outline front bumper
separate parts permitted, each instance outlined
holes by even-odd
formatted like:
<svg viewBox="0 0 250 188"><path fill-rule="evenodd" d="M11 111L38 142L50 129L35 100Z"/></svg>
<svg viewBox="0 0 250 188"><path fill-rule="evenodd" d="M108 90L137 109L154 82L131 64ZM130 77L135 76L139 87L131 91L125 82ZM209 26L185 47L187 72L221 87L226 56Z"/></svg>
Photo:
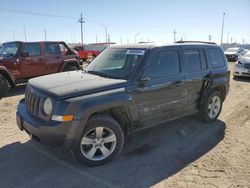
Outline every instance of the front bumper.
<svg viewBox="0 0 250 188"><path fill-rule="evenodd" d="M73 122L65 122L47 121L37 118L31 115L26 109L25 103L24 100L21 100L17 108L16 118L17 124L20 130L25 130L30 136L34 138L38 141L48 145L56 146L60 146L64 144L66 140L65 139L70 128Z"/></svg>
<svg viewBox="0 0 250 188"><path fill-rule="evenodd" d="M242 66L243 67L239 67L235 66L234 69L233 75L236 76L243 76L250 77L250 69L246 69Z"/></svg>

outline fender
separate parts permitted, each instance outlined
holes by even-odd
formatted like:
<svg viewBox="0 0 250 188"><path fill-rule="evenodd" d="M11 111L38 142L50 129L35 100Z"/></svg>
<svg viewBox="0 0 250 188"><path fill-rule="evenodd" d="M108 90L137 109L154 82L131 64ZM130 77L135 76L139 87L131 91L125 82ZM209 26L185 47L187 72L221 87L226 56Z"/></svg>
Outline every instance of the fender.
<svg viewBox="0 0 250 188"><path fill-rule="evenodd" d="M7 80L8 80L10 85L12 86L10 87L15 87L15 79L12 74L8 71L9 70L5 68L7 67L1 66L0 67L0 73L4 76L5 76Z"/></svg>
<svg viewBox="0 0 250 188"><path fill-rule="evenodd" d="M228 93L229 87L228 78L224 77L212 77L211 72L208 77L206 77L204 82L202 91L201 95L200 106L199 105L200 109L204 103L204 100L205 102L207 96L212 89L213 91L216 87L220 87L222 86L225 91L224 95L226 95ZM224 96L223 96L224 98L226 97Z"/></svg>
<svg viewBox="0 0 250 188"><path fill-rule="evenodd" d="M131 113L129 106L131 106L132 102L132 96L126 93L117 93L119 94L110 95L102 97L96 98L94 96L92 100L90 100L86 101L81 104L80 105L77 111L77 114L75 114L75 119L76 119L69 130L66 137L64 145L67 148L72 148L77 145L77 140L78 142L87 122L90 116L96 112L102 111L108 109L115 107L126 106Z"/></svg>
<svg viewBox="0 0 250 188"><path fill-rule="evenodd" d="M65 66L69 63L75 63L77 66L77 68L80 68L79 61L76 59L75 58L71 58L71 59L64 60L62 64L63 64L60 70L60 72L62 72Z"/></svg>

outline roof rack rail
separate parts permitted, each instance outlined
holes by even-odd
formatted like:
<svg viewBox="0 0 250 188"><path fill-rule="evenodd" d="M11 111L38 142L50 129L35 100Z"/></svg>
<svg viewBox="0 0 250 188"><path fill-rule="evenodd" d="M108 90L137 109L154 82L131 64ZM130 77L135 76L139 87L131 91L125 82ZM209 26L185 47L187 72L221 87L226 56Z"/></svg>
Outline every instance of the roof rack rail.
<svg viewBox="0 0 250 188"><path fill-rule="evenodd" d="M217 44L215 42L211 42L201 41L177 41L174 43L198 43L211 44Z"/></svg>

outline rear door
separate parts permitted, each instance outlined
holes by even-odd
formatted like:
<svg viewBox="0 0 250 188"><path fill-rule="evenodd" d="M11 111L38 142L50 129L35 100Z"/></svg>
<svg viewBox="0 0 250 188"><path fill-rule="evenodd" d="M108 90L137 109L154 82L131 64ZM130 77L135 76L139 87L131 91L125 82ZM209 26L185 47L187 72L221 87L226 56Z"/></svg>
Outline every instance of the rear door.
<svg viewBox="0 0 250 188"><path fill-rule="evenodd" d="M185 71L185 78L187 89L188 94L187 98L187 102L186 111L192 113L192 112L197 110L199 106L198 106L203 89L209 78L210 73L205 56L205 50L200 47L183 47L182 49L183 59Z"/></svg>
<svg viewBox="0 0 250 188"><path fill-rule="evenodd" d="M59 43L57 42L45 42L44 44L45 62L47 69L48 74L55 73L59 71L61 62L62 62L62 55L60 50Z"/></svg>
<svg viewBox="0 0 250 188"><path fill-rule="evenodd" d="M22 73L27 78L35 77L38 76L43 75L46 71L46 67L44 62L44 58L42 54L40 42L34 42L32 43L23 43L23 45L21 49L22 52L28 52L28 57L21 57L19 66Z"/></svg>
<svg viewBox="0 0 250 188"><path fill-rule="evenodd" d="M154 52L150 57L147 65L141 77L141 80L146 80L143 85L140 86L136 95L134 96L139 112L142 127L146 127L151 126L162 123L175 118L179 116L183 115L183 108L186 103L186 88L184 80L184 75L182 69L180 58L180 52L179 48L175 47L171 48L170 47L166 48L163 48Z"/></svg>

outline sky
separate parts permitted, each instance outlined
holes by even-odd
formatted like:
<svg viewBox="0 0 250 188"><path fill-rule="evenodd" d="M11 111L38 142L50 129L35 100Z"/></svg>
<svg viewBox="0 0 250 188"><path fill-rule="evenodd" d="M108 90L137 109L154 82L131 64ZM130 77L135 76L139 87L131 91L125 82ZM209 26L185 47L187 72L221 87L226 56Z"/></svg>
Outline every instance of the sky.
<svg viewBox="0 0 250 188"><path fill-rule="evenodd" d="M105 42L105 26L110 37L110 41L124 44L138 42L142 41L147 42L174 42L174 31L175 31L176 40L196 40L209 41L209 34L213 42L220 43L222 30L223 12L225 12L224 33L223 42L227 42L250 43L250 0L169 0L93 0L89 1L85 0L76 0L72 1L66 0L45 0L41 1L27 0L0 0L0 43L8 41L17 40L25 41L24 29L25 30L27 41L41 41L45 40L45 30L47 40L62 40L68 43L77 43L81 41L79 17L82 12L85 23L83 25L84 35L83 39L84 43Z"/></svg>

